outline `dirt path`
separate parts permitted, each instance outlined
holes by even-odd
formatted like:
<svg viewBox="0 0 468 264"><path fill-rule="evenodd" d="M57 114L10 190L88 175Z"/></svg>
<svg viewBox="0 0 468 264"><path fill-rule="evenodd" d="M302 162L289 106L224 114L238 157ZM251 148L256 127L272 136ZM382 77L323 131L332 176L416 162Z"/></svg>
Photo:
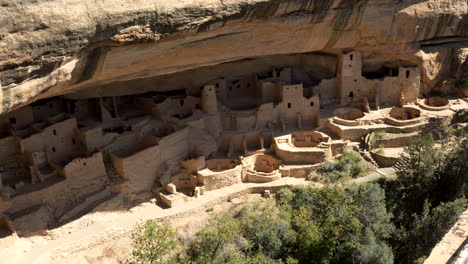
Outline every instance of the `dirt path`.
<svg viewBox="0 0 468 264"><path fill-rule="evenodd" d="M6 256L0 262L9 264L14 263L35 264L49 263L57 255L72 251L78 251L87 249L91 249L104 243L127 236L128 231L139 222L150 219L168 219L185 215L196 215L197 213L217 204L226 203L228 196L241 196L248 193L257 192L261 192L266 189L275 188L300 184L311 183L302 178L291 178L287 177L270 183L241 183L229 187L208 192L204 195L192 200L181 206L173 208L164 209L160 207L153 202L144 203L127 211L116 211L100 212L98 207L93 213L86 215L55 230L51 230L52 239L41 239L24 247L28 248L24 252L19 249ZM350 183L362 183L375 180L381 177L385 177L391 174L392 170L382 171L378 170L365 177L350 181ZM319 187L323 186L322 184L312 183ZM16 238L19 240L26 240L29 238Z"/></svg>
<svg viewBox="0 0 468 264"><path fill-rule="evenodd" d="M110 236L108 234L118 234L133 227L135 225L142 221L150 219L161 219L196 210L217 202L225 201L227 196L245 192L250 192L256 189L266 189L307 183L306 179L288 178L284 178L270 183L244 183L238 184L225 188L208 192L206 194L183 205L175 208L164 209L153 203L147 203L131 209L131 212L114 212L112 217L103 217L100 219L95 219L88 225L82 228L60 236L52 240L49 240L42 244L36 244L28 251L24 255L17 263L31 264L34 263L48 263L53 253L66 246L77 244L86 244L85 240L89 241L98 240L102 237Z"/></svg>

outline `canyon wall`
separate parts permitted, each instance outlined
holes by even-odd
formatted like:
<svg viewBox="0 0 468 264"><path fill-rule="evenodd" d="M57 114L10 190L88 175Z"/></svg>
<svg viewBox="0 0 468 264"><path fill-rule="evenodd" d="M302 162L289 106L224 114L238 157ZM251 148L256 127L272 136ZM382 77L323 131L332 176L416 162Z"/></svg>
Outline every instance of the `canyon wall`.
<svg viewBox="0 0 468 264"><path fill-rule="evenodd" d="M361 50L364 71L376 70L385 62L393 62L407 65L417 65L421 67L423 90L427 91L448 84L467 85L468 61L468 4L466 0L179 0L38 0L34 1L12 0L0 0L0 83L2 87L0 95L0 113L4 113L38 99L67 94L77 93L82 96L97 96L112 93L114 85L128 89L127 93L170 90L168 85L156 85L133 91L128 82L137 79L151 83L152 78L212 65L272 55L317 52L332 54L350 50Z"/></svg>

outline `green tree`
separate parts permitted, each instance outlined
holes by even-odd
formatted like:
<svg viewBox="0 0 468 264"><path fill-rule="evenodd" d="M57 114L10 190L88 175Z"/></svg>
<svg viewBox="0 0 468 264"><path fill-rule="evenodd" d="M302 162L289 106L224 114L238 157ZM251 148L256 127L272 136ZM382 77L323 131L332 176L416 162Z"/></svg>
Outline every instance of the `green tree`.
<svg viewBox="0 0 468 264"><path fill-rule="evenodd" d="M393 215L387 211L385 200L385 192L377 183L367 183L359 185L355 184L349 187L348 191L355 201L359 208L358 213L358 218L365 227L362 235L357 238L360 244L356 257L359 263L382 263L389 264L393 263L393 253L391 248L385 241L395 232L395 228L391 220Z"/></svg>
<svg viewBox="0 0 468 264"><path fill-rule="evenodd" d="M288 214L278 208L274 202L272 200L262 203L256 203L251 206L245 206L241 213L242 217L240 219L243 236L250 241L250 254L263 254L270 258L275 258L277 259L290 253L289 247L295 238L295 234L291 226Z"/></svg>
<svg viewBox="0 0 468 264"><path fill-rule="evenodd" d="M133 243L133 252L132 250L133 261L139 263L146 263L150 264L165 263L165 258L171 251L175 249L177 245L177 241L175 233L167 223L157 224L153 220L149 220L144 223L137 226L132 233L131 236Z"/></svg>
<svg viewBox="0 0 468 264"><path fill-rule="evenodd" d="M460 198L452 202L443 203L431 209L430 203L426 202L423 207L423 212L420 214L413 214L410 222L406 227L402 227L398 230L397 237L398 244L394 247L397 253L397 260L401 263L412 263L421 256L428 256L428 255L432 249L456 222L459 216L468 206L468 201L464 198Z"/></svg>
<svg viewBox="0 0 468 264"><path fill-rule="evenodd" d="M343 189L338 187L317 189L309 186L296 188L292 188L296 195L294 201L298 201L292 205L293 213L293 217L292 221L297 233L296 243L295 246L297 249L296 255L298 260L305 263L352 263L353 255L358 246L353 237L360 232L363 227L357 216L358 207L353 202Z"/></svg>
<svg viewBox="0 0 468 264"><path fill-rule="evenodd" d="M196 233L195 238L188 251L189 259L196 263L224 263L237 254L238 254L238 250L231 244L240 238L240 223L238 220L227 214L222 215L217 217L212 220L202 229Z"/></svg>

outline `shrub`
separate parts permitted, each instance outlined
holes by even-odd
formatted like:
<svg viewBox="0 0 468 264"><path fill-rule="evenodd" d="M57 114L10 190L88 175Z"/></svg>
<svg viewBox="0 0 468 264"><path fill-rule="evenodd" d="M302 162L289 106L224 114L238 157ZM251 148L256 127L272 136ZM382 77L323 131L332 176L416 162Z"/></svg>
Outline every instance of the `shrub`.
<svg viewBox="0 0 468 264"><path fill-rule="evenodd" d="M355 178L364 176L368 168L366 161L357 153L353 151L345 151L337 160L333 161L329 161L323 164L319 167L318 172L324 180L328 183L332 183L349 178Z"/></svg>
<svg viewBox="0 0 468 264"><path fill-rule="evenodd" d="M238 220L227 214L224 214L213 219L202 229L196 234L193 242L190 246L187 252L190 260L199 263L217 263L222 262L221 260L228 258L233 255L237 254L235 248L232 247L232 243L240 237L240 224Z"/></svg>
<svg viewBox="0 0 468 264"><path fill-rule="evenodd" d="M386 132L382 130L383 131L380 131L374 132L372 142L372 148L374 149L378 148L382 148L383 146L382 141L386 139L387 139L388 136L387 136Z"/></svg>
<svg viewBox="0 0 468 264"><path fill-rule="evenodd" d="M135 262L140 263L150 263L148 264L164 263L164 257L169 253L176 248L177 244L176 234L167 223L157 224L153 220L149 220L142 224L138 225L133 231L131 236L133 243L133 248L132 255Z"/></svg>
<svg viewBox="0 0 468 264"><path fill-rule="evenodd" d="M240 218L243 236L250 241L250 246L249 251L256 254L260 253L272 258L279 258L282 256L286 256L289 251L288 247L294 239L295 234L290 225L289 217L282 211L271 200L263 203L257 203L249 207L246 212L242 213L242 217Z"/></svg>

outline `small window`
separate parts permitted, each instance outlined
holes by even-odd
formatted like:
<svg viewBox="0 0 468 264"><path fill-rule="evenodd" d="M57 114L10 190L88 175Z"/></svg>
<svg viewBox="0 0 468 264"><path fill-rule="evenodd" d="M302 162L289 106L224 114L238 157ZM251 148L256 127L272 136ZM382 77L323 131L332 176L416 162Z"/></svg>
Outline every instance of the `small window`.
<svg viewBox="0 0 468 264"><path fill-rule="evenodd" d="M247 83L247 87L250 88L251 87L251 83L249 83L251 82Z"/></svg>
<svg viewBox="0 0 468 264"><path fill-rule="evenodd" d="M350 59L352 62L353 58L353 54L350 54Z"/></svg>
<svg viewBox="0 0 468 264"><path fill-rule="evenodd" d="M12 117L8 120L10 120L10 124L16 124L16 118L14 117Z"/></svg>
<svg viewBox="0 0 468 264"><path fill-rule="evenodd" d="M200 105L198 104L196 104L196 109L200 109Z"/></svg>
<svg viewBox="0 0 468 264"><path fill-rule="evenodd" d="M88 164L85 162L82 164L85 166Z"/></svg>
<svg viewBox="0 0 468 264"><path fill-rule="evenodd" d="M354 82L357 82L356 78L355 80L354 78Z"/></svg>
<svg viewBox="0 0 468 264"><path fill-rule="evenodd" d="M237 88L239 89L241 87L240 84L237 84Z"/></svg>
<svg viewBox="0 0 468 264"><path fill-rule="evenodd" d="M350 69L352 66L350 63L349 65Z"/></svg>
<svg viewBox="0 0 468 264"><path fill-rule="evenodd" d="M55 147L52 147L52 152L56 152L56 151Z"/></svg>
<svg viewBox="0 0 468 264"><path fill-rule="evenodd" d="M406 72L406 78L409 78L410 74L410 72L408 69Z"/></svg>
<svg viewBox="0 0 468 264"><path fill-rule="evenodd" d="M313 107L314 106L314 102L310 102L310 106Z"/></svg>
<svg viewBox="0 0 468 264"><path fill-rule="evenodd" d="M288 103L288 108L291 108L291 103Z"/></svg>
<svg viewBox="0 0 468 264"><path fill-rule="evenodd" d="M219 83L217 83L215 84L216 88L219 88Z"/></svg>
<svg viewBox="0 0 468 264"><path fill-rule="evenodd" d="M351 91L349 94L349 98L350 96L352 98L354 95L353 91L352 93Z"/></svg>
<svg viewBox="0 0 468 264"><path fill-rule="evenodd" d="M75 139L72 139L72 144L75 145L76 143Z"/></svg>
<svg viewBox="0 0 468 264"><path fill-rule="evenodd" d="M183 106L184 104L184 99L181 99L180 102L180 106Z"/></svg>
<svg viewBox="0 0 468 264"><path fill-rule="evenodd" d="M56 137L57 133L55 129L54 128L53 133Z"/></svg>

